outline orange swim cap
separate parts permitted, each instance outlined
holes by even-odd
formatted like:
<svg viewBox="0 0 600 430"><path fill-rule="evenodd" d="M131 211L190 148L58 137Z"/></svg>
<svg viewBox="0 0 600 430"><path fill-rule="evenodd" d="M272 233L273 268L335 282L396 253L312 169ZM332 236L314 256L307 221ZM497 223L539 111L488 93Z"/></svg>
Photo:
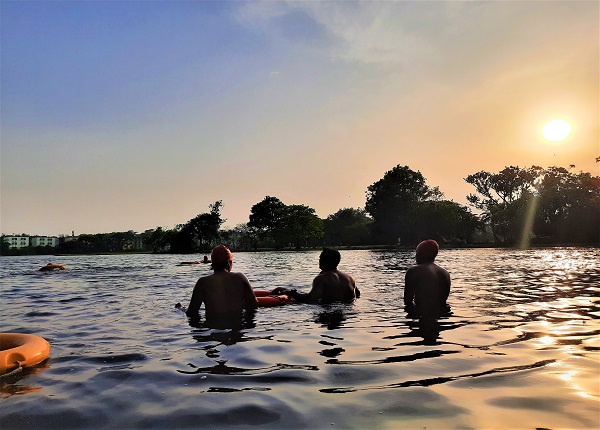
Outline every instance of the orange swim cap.
<svg viewBox="0 0 600 430"><path fill-rule="evenodd" d="M217 245L219 246L214 247L211 253L211 259L212 263L216 263L217 264L227 262L233 260L233 256L230 250L226 246L222 245Z"/></svg>
<svg viewBox="0 0 600 430"><path fill-rule="evenodd" d="M439 250L439 244L434 240L429 239L419 243L416 249L416 253L418 258L433 261L437 255Z"/></svg>

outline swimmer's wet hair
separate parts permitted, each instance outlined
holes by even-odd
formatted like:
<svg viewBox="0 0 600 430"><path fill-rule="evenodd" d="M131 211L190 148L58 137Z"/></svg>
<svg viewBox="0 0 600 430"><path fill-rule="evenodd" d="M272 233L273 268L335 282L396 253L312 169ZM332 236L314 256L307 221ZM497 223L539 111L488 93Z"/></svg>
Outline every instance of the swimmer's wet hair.
<svg viewBox="0 0 600 430"><path fill-rule="evenodd" d="M325 247L320 255L320 261L324 268L331 269L336 269L341 260L341 256L338 250L333 248Z"/></svg>

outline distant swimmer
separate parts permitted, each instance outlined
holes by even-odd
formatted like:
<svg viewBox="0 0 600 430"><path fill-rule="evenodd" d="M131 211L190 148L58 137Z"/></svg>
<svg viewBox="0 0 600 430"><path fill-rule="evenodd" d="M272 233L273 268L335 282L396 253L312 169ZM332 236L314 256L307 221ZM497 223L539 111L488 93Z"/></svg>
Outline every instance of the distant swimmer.
<svg viewBox="0 0 600 430"><path fill-rule="evenodd" d="M449 308L446 302L449 296L451 283L450 275L447 270L433 263L439 251L439 244L435 241L430 239L419 243L416 249L416 265L410 267L407 271L405 277L404 300L405 306L407 311L421 317L429 317L436 318L448 312Z"/></svg>
<svg viewBox="0 0 600 430"><path fill-rule="evenodd" d="M56 269L61 270L66 270L66 266L58 264L48 263L47 265L43 266L38 270L41 271L52 271Z"/></svg>
<svg viewBox="0 0 600 430"><path fill-rule="evenodd" d="M309 293L300 293L293 289L289 290L281 287L276 288L271 292L274 294L287 294L292 297L295 301L303 303L317 303L326 304L338 302L346 303L350 303L360 296L360 292L356 286L354 278L350 275L336 269L341 259L341 256L338 250L331 248L324 248L319 257L319 267L322 271L313 279L312 288Z"/></svg>
<svg viewBox="0 0 600 430"><path fill-rule="evenodd" d="M179 265L187 265L204 264L211 263L211 261L206 254L203 258L203 260L187 261L180 262Z"/></svg>
<svg viewBox="0 0 600 430"><path fill-rule="evenodd" d="M254 309L259 305L248 279L244 274L231 272L233 256L230 250L225 245L218 245L212 250L211 257L213 274L199 279L195 285L189 305L185 313L190 317L198 317L199 308L203 302L205 306L205 315L207 319L226 319L240 316L243 309Z"/></svg>

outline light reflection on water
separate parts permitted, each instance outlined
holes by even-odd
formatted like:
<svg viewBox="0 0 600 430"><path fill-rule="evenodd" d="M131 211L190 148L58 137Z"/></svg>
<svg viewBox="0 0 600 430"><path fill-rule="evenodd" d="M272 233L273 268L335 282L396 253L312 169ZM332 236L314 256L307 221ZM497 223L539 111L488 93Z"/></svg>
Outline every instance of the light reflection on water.
<svg viewBox="0 0 600 430"><path fill-rule="evenodd" d="M54 257L52 262L68 265L68 270L51 274L36 271L49 257L5 257L0 260L1 330L37 333L52 343L51 358L44 365L0 381L0 427L159 428L262 426L274 428L420 428L599 427L600 276L598 248L556 248L525 250L467 249L441 251L437 261L450 271L453 283L450 299L452 315L427 324L406 317L401 298L404 273L413 260L414 251L342 251L341 269L354 275L363 295L354 305L298 305L260 309L244 321L242 329L232 330L190 326L184 315L173 307L176 302L187 303L196 278L209 272L208 265L177 266L190 256L128 255ZM234 270L245 272L256 290L283 286L307 290L317 271L318 251L273 253L235 253Z"/></svg>

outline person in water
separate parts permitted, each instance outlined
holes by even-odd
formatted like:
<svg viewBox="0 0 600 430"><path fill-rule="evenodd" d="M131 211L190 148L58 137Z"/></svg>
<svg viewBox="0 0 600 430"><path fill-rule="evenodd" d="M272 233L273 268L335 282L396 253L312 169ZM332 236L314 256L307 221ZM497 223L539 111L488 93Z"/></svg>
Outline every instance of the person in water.
<svg viewBox="0 0 600 430"><path fill-rule="evenodd" d="M254 294L249 281L244 274L231 272L233 256L230 250L225 245L218 245L212 250L211 258L213 274L200 278L195 285L189 305L185 313L190 317L198 317L198 313L201 303L205 303L205 315L207 320L235 318L240 316L243 309L253 309L257 307L258 301Z"/></svg>
<svg viewBox="0 0 600 430"><path fill-rule="evenodd" d="M313 279L312 288L309 293L300 293L293 289L289 290L281 287L275 288L271 294L287 294L297 302L314 304L316 303L327 304L337 302L350 303L360 296L360 292L356 286L354 278L352 276L338 270L337 267L341 259L341 255L336 249L330 248L324 248L319 257L319 267L322 271Z"/></svg>
<svg viewBox="0 0 600 430"><path fill-rule="evenodd" d="M416 265L411 266L407 271L405 277L404 300L406 310L411 314L423 317L429 317L436 318L447 312L449 308L446 302L450 292L451 280L448 271L434 263L440 247L436 241L430 239L419 243L416 249Z"/></svg>

